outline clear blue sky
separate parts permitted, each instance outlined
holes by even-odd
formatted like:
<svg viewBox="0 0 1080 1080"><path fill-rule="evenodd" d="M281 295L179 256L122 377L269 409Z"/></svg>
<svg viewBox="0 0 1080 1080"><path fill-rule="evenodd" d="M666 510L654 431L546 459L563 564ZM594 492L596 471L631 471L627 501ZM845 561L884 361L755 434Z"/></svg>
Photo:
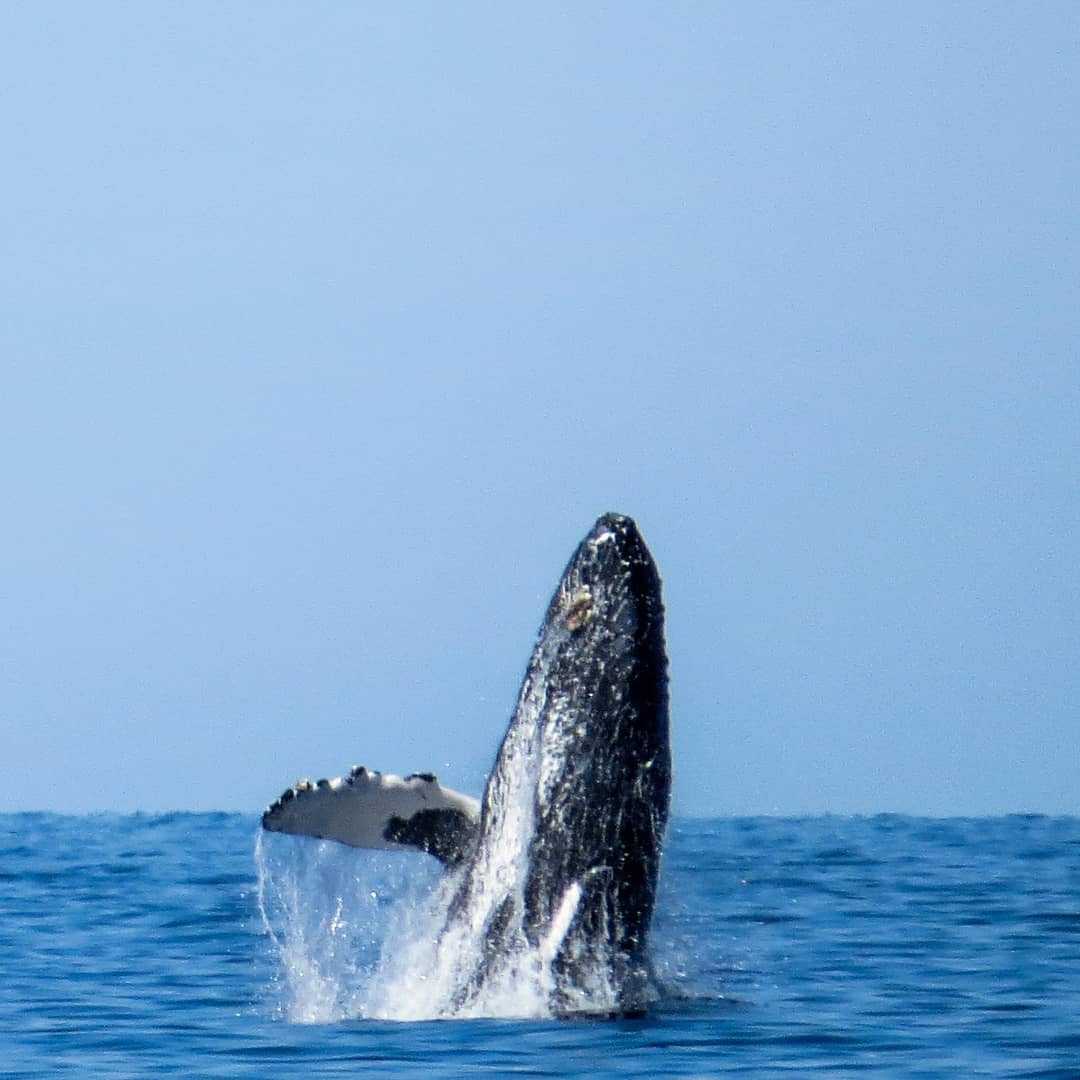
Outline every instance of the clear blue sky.
<svg viewBox="0 0 1080 1080"><path fill-rule="evenodd" d="M571 550L601 511L636 517L666 579L678 813L701 814L906 811L919 813L1080 812L1080 132L1080 8L1075 4L5 4L0 15L0 496L0 810L259 809L299 775L335 775L355 762L393 772L433 769L450 785L479 793L506 723L545 603Z"/></svg>

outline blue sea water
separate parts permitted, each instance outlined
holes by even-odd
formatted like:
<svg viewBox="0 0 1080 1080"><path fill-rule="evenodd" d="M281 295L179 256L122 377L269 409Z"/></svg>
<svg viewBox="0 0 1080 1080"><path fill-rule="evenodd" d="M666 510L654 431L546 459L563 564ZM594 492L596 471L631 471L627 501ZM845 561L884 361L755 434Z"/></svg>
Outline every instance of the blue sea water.
<svg viewBox="0 0 1080 1080"><path fill-rule="evenodd" d="M362 901L334 893L367 888L365 854L291 837L258 864L279 874L278 892L260 896L278 936L269 936L260 911L255 817L223 814L55 816L0 815L0 1073L7 1077L250 1076L425 1076L749 1076L817 1075L1080 1077L1080 819L1039 817L939 820L906 817L676 820L669 834L654 945L665 996L644 1019L605 1021L481 1019L407 1023L351 1018L298 1023L305 970L288 969L280 922L313 910L306 934L327 933L331 943L307 942L340 1002L341 982L364 977L366 960L334 953L343 940L323 917L362 919ZM397 856L392 875L426 874L424 856ZM300 913L282 910L281 871L288 865ZM365 930L368 950L377 954L382 925L376 917Z"/></svg>

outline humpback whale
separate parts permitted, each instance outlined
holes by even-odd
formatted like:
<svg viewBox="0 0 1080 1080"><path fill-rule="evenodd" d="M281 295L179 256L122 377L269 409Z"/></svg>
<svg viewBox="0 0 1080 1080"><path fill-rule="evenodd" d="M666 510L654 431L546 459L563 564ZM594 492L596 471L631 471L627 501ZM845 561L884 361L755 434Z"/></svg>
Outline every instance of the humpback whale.
<svg viewBox="0 0 1080 1080"><path fill-rule="evenodd" d="M660 579L654 562L632 518L606 513L579 544L560 579L543 620L512 717L480 802L444 787L429 772L403 778L356 767L342 779L297 782L266 810L261 823L266 830L322 837L359 847L419 849L438 858L447 868L445 900L426 961L431 979L442 987L441 1015L459 1015L527 969L539 978L552 1013L622 1015L642 1012L654 993L648 945L671 787L667 672Z"/></svg>

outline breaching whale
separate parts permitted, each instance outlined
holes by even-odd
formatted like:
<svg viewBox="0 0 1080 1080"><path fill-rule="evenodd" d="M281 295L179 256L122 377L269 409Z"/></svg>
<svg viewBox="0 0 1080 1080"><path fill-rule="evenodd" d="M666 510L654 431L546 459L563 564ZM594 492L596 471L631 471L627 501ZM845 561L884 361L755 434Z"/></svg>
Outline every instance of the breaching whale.
<svg viewBox="0 0 1080 1080"><path fill-rule="evenodd" d="M481 802L442 787L431 773L400 778L355 767L345 778L296 783L263 813L263 829L329 838L358 847L422 849L442 860L450 874L444 918L430 954L431 968L445 990L442 1014L460 1014L526 964L540 969L552 1013L629 1014L644 1010L653 992L648 943L670 796L671 771L667 674L660 575L646 546L630 517L610 513L600 518L570 559L546 612L510 724L500 747Z"/></svg>

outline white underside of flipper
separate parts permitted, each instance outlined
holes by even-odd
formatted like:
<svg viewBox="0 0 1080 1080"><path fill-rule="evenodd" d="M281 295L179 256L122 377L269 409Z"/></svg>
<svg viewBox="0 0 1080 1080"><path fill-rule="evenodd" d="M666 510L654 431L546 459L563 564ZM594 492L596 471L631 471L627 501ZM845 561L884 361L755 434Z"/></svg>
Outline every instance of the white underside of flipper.
<svg viewBox="0 0 1080 1080"><path fill-rule="evenodd" d="M334 840L358 848L387 849L419 848L443 857L438 850L424 842L426 829L420 822L430 822L442 829L464 834L463 843L476 827L480 812L480 801L441 786L433 774L414 774L405 778L354 767L348 776L316 781L300 780L264 811L262 826L266 830ZM421 835L420 842L414 837L418 831Z"/></svg>

